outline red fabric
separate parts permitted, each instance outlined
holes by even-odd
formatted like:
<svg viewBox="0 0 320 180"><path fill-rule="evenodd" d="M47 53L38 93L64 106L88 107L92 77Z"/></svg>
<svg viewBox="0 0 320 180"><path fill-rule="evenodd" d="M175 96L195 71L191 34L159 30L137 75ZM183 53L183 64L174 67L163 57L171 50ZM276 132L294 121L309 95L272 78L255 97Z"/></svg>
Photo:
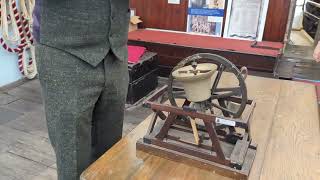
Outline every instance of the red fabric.
<svg viewBox="0 0 320 180"><path fill-rule="evenodd" d="M138 63L140 60L141 56L145 53L146 49L145 47L135 46L128 46L128 62L131 63Z"/></svg>
<svg viewBox="0 0 320 180"><path fill-rule="evenodd" d="M151 30L140 29L140 30L133 31L129 33L129 40L135 40L147 42L151 42L163 44L169 44L183 46L193 47L198 48L219 50L230 51L236 51L242 53L251 54L255 54L265 56L277 57L280 54L281 50L275 50L256 48L251 48L252 41L230 39L198 35L193 35L184 33L170 32L163 31ZM283 43L277 42L270 42L265 41L257 43L260 46L265 46L282 49L283 47Z"/></svg>

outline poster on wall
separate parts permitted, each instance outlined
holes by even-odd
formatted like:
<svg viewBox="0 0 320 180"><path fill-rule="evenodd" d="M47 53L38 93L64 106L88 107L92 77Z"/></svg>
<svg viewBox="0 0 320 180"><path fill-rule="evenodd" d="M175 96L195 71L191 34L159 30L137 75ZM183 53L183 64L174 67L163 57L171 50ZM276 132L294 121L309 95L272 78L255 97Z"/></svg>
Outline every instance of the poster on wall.
<svg viewBox="0 0 320 180"><path fill-rule="evenodd" d="M226 20L224 32L224 37L227 38L243 39L247 40L262 41L266 18L268 8L269 0L229 0L227 8Z"/></svg>
<svg viewBox="0 0 320 180"><path fill-rule="evenodd" d="M212 36L216 36L220 37L222 36L222 32L223 22L224 16L225 0L190 0L189 2L188 15L187 32L190 33L200 34Z"/></svg>

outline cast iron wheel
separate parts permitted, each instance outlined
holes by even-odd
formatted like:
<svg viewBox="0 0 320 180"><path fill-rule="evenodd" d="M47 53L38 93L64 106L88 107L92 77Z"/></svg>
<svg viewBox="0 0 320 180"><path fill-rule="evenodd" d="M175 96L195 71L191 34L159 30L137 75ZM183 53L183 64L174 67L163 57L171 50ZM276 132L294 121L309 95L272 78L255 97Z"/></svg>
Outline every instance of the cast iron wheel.
<svg viewBox="0 0 320 180"><path fill-rule="evenodd" d="M224 116L228 117L239 118L242 114L246 106L247 100L247 90L245 82L245 79L247 71L246 68L239 70L235 65L225 58L218 55L207 53L200 53L188 57L183 60L175 67L174 67L169 77L168 86L168 98L172 106L177 106L176 99L186 99L185 95L184 90L174 90L173 85L174 77L173 79L172 72L178 69L191 64L204 63L211 63L216 64L218 68L216 77L213 83L211 91L211 97L206 104L211 109L214 107L221 110ZM218 87L221 77L224 72L233 73L238 81L239 85L234 87L220 88ZM227 104L231 102L238 104L238 108L235 110L228 109ZM234 97L237 97L241 99L241 102L237 101ZM216 99L218 103L214 102Z"/></svg>

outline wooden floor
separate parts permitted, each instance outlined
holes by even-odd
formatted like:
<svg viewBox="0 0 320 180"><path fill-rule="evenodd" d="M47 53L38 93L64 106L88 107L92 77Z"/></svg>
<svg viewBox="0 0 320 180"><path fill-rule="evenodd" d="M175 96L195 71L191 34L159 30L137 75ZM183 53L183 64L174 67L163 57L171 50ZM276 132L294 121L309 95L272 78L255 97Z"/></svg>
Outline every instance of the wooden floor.
<svg viewBox="0 0 320 180"><path fill-rule="evenodd" d="M314 47L310 46L302 46L292 45L288 44L285 49L283 56L281 56L277 63L277 65L274 72L275 76L281 79L285 79L289 80L300 81L311 83L317 86L318 90L318 101L320 104L320 63L315 62L313 56Z"/></svg>
<svg viewBox="0 0 320 180"><path fill-rule="evenodd" d="M47 129L45 119L40 90L40 85L38 80L32 80L34 81L29 81L15 88L3 89L0 88L0 180L57 180L55 157L53 150L48 139ZM126 135L144 119L150 114L150 111L142 108L136 108L126 112L123 134Z"/></svg>
<svg viewBox="0 0 320 180"><path fill-rule="evenodd" d="M285 176L290 177L297 177L291 179L319 179L320 173L319 123L317 114L313 103L315 94L311 94L313 86L305 86L300 82L298 86L293 82L280 83L283 82L264 78L265 82L254 78L250 81L256 86L250 88L251 96L258 100L258 107L255 113L260 114L259 118L253 122L252 126L261 128L256 128L252 131L254 139L259 145L259 149L265 150L261 153L258 153L256 159L259 163L255 163L251 174L250 179L263 179L268 180L271 173L275 180ZM40 86L38 80L32 80L18 87L9 89L0 89L0 180L56 180L56 167L54 153L49 142L47 132L40 90ZM174 169L184 169L194 174L188 179L197 179L195 174L203 173L202 179L210 179L211 176L201 170L184 165L176 164L166 167L167 161L157 158L148 159L149 167L156 166L163 172L166 171L174 177L178 177L174 174ZM124 134L127 134L151 113L143 108L137 108L126 112L124 130ZM148 169L139 170L140 174L146 177L161 175L161 173L148 174ZM280 112L274 118L271 112L265 112L261 105L262 104L273 112ZM129 135L125 140L134 141L136 136ZM135 161L136 169L144 162L141 160ZM144 124L140 125L140 129L148 125L145 121ZM142 159L149 158L143 154L140 154ZM108 168L108 164L103 164L103 168ZM135 157L135 153L130 152L130 155ZM121 167L129 169L129 165ZM273 122L268 120L273 118ZM299 119L299 121L294 121L294 119ZM126 160L123 162L128 162L131 160Z"/></svg>
<svg viewBox="0 0 320 180"><path fill-rule="evenodd" d="M290 38L291 42L295 45L304 46L313 46L313 41L311 37L303 30L297 31L292 30L291 32L291 36Z"/></svg>
<svg viewBox="0 0 320 180"><path fill-rule="evenodd" d="M251 180L320 180L320 135L319 112L314 85L296 82L249 76L247 80L247 85L250 99L254 99L257 104L251 124L251 134L254 142L258 144L258 149L254 163L249 178ZM190 166L154 156L140 151L136 151L136 141L145 135L151 118L148 118L91 166L82 174L82 180L127 179L146 179L202 180L206 179L215 180L229 180L229 178L223 177L211 171L207 171ZM224 84L230 84L229 79L225 79Z"/></svg>
<svg viewBox="0 0 320 180"><path fill-rule="evenodd" d="M276 115L273 120L270 135L265 153L264 161L260 179L267 180L271 177L274 179L283 179L284 177L288 177L288 179L301 179L315 180L320 179L320 136L319 115L316 110L315 101L316 96L314 90L314 86L305 86L299 83L290 82L288 83L284 83L281 87L279 101L277 102Z"/></svg>

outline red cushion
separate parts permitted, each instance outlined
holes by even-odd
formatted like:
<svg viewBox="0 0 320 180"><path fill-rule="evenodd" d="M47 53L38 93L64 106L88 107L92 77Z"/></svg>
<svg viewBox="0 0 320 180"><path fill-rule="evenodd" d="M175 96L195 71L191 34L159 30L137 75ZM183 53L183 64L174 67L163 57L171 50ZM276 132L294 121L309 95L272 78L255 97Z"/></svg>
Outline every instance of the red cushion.
<svg viewBox="0 0 320 180"><path fill-rule="evenodd" d="M146 49L145 47L135 46L128 46L128 62L131 63L136 63L140 61L141 56L145 53Z"/></svg>

